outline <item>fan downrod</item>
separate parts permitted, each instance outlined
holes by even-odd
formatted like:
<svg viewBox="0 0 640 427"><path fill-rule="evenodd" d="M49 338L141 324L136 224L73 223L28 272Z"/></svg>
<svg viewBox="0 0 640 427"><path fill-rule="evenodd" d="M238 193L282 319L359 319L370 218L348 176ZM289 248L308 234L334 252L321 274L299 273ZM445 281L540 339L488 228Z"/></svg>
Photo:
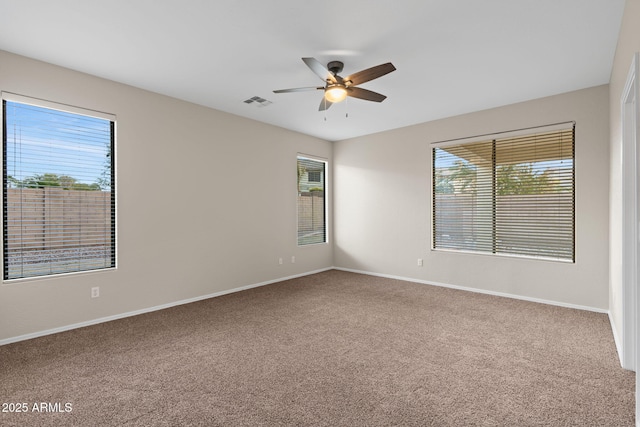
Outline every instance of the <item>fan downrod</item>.
<svg viewBox="0 0 640 427"><path fill-rule="evenodd" d="M343 62L339 61L332 61L327 64L327 69L333 73L335 75L336 75L341 72L342 72L344 66Z"/></svg>

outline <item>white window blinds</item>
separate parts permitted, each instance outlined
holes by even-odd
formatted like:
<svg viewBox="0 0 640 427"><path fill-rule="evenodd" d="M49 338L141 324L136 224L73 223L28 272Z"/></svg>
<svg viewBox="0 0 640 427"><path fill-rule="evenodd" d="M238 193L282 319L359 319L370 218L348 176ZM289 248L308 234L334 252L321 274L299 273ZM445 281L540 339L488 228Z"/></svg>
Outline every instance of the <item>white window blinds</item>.
<svg viewBox="0 0 640 427"><path fill-rule="evenodd" d="M3 275L5 280L115 267L115 258L114 120L96 117L87 110L86 114L65 111L65 105L58 109L44 107L40 105L3 99Z"/></svg>
<svg viewBox="0 0 640 427"><path fill-rule="evenodd" d="M306 245L326 242L326 201L325 197L326 191L326 162L321 160L314 159L298 156L297 161L298 197L297 201L298 219L298 232L297 237L298 245Z"/></svg>
<svg viewBox="0 0 640 427"><path fill-rule="evenodd" d="M574 157L575 126L569 125L563 129L548 131L541 129L534 133L467 143L450 143L433 149L433 248L448 249L528 256L575 261L575 180Z"/></svg>

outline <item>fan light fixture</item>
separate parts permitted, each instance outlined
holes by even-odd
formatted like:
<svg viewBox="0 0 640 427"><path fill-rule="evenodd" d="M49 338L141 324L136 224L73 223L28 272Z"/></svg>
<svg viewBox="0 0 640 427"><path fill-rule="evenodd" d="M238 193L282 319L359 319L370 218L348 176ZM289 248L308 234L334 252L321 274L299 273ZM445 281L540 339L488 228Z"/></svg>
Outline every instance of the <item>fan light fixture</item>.
<svg viewBox="0 0 640 427"><path fill-rule="evenodd" d="M346 99L347 95L347 91L345 87L341 85L330 85L325 91L325 99L332 103L337 103L342 101Z"/></svg>

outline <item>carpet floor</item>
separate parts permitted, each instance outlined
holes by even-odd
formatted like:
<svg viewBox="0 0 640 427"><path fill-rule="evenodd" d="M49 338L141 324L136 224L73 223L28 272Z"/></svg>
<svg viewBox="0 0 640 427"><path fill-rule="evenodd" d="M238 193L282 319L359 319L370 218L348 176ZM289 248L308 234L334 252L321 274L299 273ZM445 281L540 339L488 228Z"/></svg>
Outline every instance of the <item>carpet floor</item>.
<svg viewBox="0 0 640 427"><path fill-rule="evenodd" d="M620 368L607 315L333 270L207 300L0 347L0 426L21 426L403 426L634 426L635 374ZM17 407L28 410L16 414Z"/></svg>

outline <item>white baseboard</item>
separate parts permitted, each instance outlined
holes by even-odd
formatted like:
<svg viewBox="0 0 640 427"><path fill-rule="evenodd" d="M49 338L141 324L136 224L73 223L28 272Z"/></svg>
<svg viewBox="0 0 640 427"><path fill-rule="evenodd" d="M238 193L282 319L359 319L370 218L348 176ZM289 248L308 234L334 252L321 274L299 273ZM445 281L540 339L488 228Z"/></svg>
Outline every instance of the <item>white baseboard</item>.
<svg viewBox="0 0 640 427"><path fill-rule="evenodd" d="M190 303L250 289L309 275L318 273L333 269L333 267L326 268L289 276L249 285L239 287L183 300L168 303L156 306L119 314L90 320L27 334L0 340L0 346L26 340L93 325L129 317Z"/></svg>
<svg viewBox="0 0 640 427"><path fill-rule="evenodd" d="M350 272L388 278L448 288L467 291L509 298L570 308L575 309L607 314L609 319L613 337L621 367L623 366L621 341L612 319L611 311L593 307L566 303L505 293L460 286L423 280L399 276L371 272L351 269L338 267L334 267L334 269ZM640 427L640 419L638 426Z"/></svg>
<svg viewBox="0 0 640 427"><path fill-rule="evenodd" d="M344 271L399 280L466 291L516 299L576 309L608 314L611 322L611 316L609 312L603 309L529 297L506 293L448 284L400 276L372 272L338 267L326 268L248 285L209 294L133 311L72 324L0 340L0 346L30 339L102 323L151 312L198 301L267 285L334 269ZM612 323L612 328L616 347L620 356L620 342Z"/></svg>
<svg viewBox="0 0 640 427"><path fill-rule="evenodd" d="M345 268L337 267L333 269L362 274L400 280L423 284L436 286L473 292L534 302L575 309L607 314L609 320L615 345L621 366L623 366L621 341L617 330L614 325L611 312L604 309L561 302L529 297L506 293L484 290L480 289L422 280L413 278L384 274ZM638 426L640 427L640 419Z"/></svg>
<svg viewBox="0 0 640 427"><path fill-rule="evenodd" d="M414 278L377 273L339 267L334 267L334 269L344 271L393 279L406 281L428 285L454 289L478 293L509 298L563 307L594 312L608 314L608 310L595 307L585 306L537 298L523 296L507 293L480 289L437 282L418 279Z"/></svg>

